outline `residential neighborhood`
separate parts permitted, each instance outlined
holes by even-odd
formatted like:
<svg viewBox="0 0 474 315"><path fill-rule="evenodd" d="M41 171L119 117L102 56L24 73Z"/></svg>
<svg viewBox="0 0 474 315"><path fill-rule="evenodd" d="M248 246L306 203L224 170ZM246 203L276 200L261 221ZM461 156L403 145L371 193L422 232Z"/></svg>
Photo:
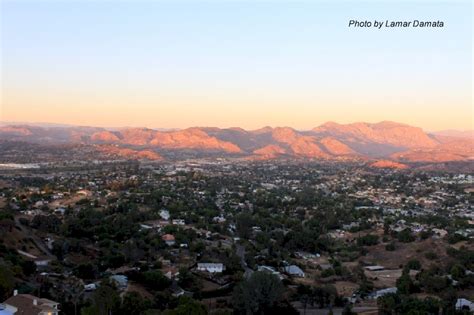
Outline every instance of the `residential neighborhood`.
<svg viewBox="0 0 474 315"><path fill-rule="evenodd" d="M3 170L0 176L2 252L0 256L0 284L5 314L14 313L15 308L53 309L63 314L89 314L105 307L119 314L129 301L136 308L161 310L179 307L184 296L187 303L211 313L219 311L233 313L240 307L235 299L254 281L268 282L260 274L276 281L275 285L285 292L274 306L289 313L301 313L322 310L365 312L378 312L396 303L419 303L440 309L472 309L474 275L472 242L474 234L473 174L442 173L368 168L356 163L307 163L292 161L229 162L225 160L196 159L173 163L112 162L73 170L68 168ZM109 305L95 304L97 294L120 300Z"/></svg>

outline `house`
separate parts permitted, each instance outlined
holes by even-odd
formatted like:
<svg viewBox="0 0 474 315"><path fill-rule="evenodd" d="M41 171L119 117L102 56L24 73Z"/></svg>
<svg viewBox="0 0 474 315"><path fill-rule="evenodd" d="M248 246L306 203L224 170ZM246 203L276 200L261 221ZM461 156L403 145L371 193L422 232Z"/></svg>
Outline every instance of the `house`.
<svg viewBox="0 0 474 315"><path fill-rule="evenodd" d="M118 289L121 290L123 290L127 288L128 284L128 280L127 276L123 275L112 275L111 277L110 275L110 280L116 284Z"/></svg>
<svg viewBox="0 0 474 315"><path fill-rule="evenodd" d="M172 222L173 225L185 225L185 220L183 219L173 219Z"/></svg>
<svg viewBox="0 0 474 315"><path fill-rule="evenodd" d="M0 303L0 315L14 315L15 311L16 313L16 308L12 307L13 306L9 306Z"/></svg>
<svg viewBox="0 0 474 315"><path fill-rule="evenodd" d="M284 267L284 271L289 275L292 276L301 277L305 277L305 274L301 268L295 265L292 265Z"/></svg>
<svg viewBox="0 0 474 315"><path fill-rule="evenodd" d="M59 192L59 193L52 194L54 195L51 197L55 200L62 199L64 196L64 194Z"/></svg>
<svg viewBox="0 0 474 315"><path fill-rule="evenodd" d="M139 227L140 225L140 230L149 230L153 228L153 226L145 224L140 224Z"/></svg>
<svg viewBox="0 0 474 315"><path fill-rule="evenodd" d="M369 271L381 271L385 269L383 266L378 265L375 265L371 266L365 266L364 268Z"/></svg>
<svg viewBox="0 0 474 315"><path fill-rule="evenodd" d="M258 265L257 271L262 272L264 272L275 275L276 276L281 280L283 279L283 277L274 267L263 265L259 266Z"/></svg>
<svg viewBox="0 0 474 315"><path fill-rule="evenodd" d="M306 260L311 259L315 259L320 257L320 254L318 253L314 254L300 251L298 251L293 254L298 258L301 258Z"/></svg>
<svg viewBox="0 0 474 315"><path fill-rule="evenodd" d="M76 193L77 195L90 196L93 194L90 191L83 189L80 190L79 189Z"/></svg>
<svg viewBox="0 0 474 315"><path fill-rule="evenodd" d="M212 218L213 222L222 223L226 222L226 220L222 215L220 216L216 216Z"/></svg>
<svg viewBox="0 0 474 315"><path fill-rule="evenodd" d="M254 233L258 233L262 232L262 231L261 227L257 226L253 226L252 229Z"/></svg>
<svg viewBox="0 0 474 315"><path fill-rule="evenodd" d="M4 308L6 315L9 312L13 314L38 315L59 315L59 303L48 299L42 298L37 297L29 294L18 294L16 289L13 296L3 302ZM2 312L1 308L0 312Z"/></svg>
<svg viewBox="0 0 474 315"><path fill-rule="evenodd" d="M474 302L472 302L468 300L463 298L458 298L455 305L456 310L463 310L474 311Z"/></svg>
<svg viewBox="0 0 474 315"><path fill-rule="evenodd" d="M177 297L179 297L185 295L186 292L178 285L176 281L173 281L171 286L170 289L172 293L172 296Z"/></svg>
<svg viewBox="0 0 474 315"><path fill-rule="evenodd" d="M447 231L443 229L433 228L432 230L435 236L441 238L445 237L448 233Z"/></svg>
<svg viewBox="0 0 474 315"><path fill-rule="evenodd" d="M170 218L170 214L168 210L164 209L162 210L161 210L159 214L162 219L165 220L169 220Z"/></svg>
<svg viewBox="0 0 474 315"><path fill-rule="evenodd" d="M390 294L394 294L398 291L396 287L393 287L389 288L378 290L374 292L373 292L368 296L374 299L376 299L385 295Z"/></svg>
<svg viewBox="0 0 474 315"><path fill-rule="evenodd" d="M183 296L185 293L185 291L181 288L180 287L174 288L173 287L169 289L172 291L172 296L177 297Z"/></svg>
<svg viewBox="0 0 474 315"><path fill-rule="evenodd" d="M84 287L84 291L88 292L93 291L95 291L97 288L98 287L97 284L93 283L89 283L91 284L85 284Z"/></svg>
<svg viewBox="0 0 474 315"><path fill-rule="evenodd" d="M198 263L197 270L200 271L211 273L222 273L224 269L225 269L223 264L221 263Z"/></svg>
<svg viewBox="0 0 474 315"><path fill-rule="evenodd" d="M56 208L54 212L56 212L54 213L60 215L64 216L64 215L67 210L67 209L63 207L59 207L57 208Z"/></svg>
<svg viewBox="0 0 474 315"><path fill-rule="evenodd" d="M162 236L162 240L166 242L165 243L169 246L173 246L175 243L175 237L173 235L169 234L166 234Z"/></svg>
<svg viewBox="0 0 474 315"><path fill-rule="evenodd" d="M51 259L38 258L34 260L34 264L35 263L37 267L47 267L49 264L51 260Z"/></svg>
<svg viewBox="0 0 474 315"><path fill-rule="evenodd" d="M162 269L163 274L169 279L171 280L179 276L179 270L176 268L172 266L170 266Z"/></svg>
<svg viewBox="0 0 474 315"><path fill-rule="evenodd" d="M332 268L332 265L330 264L319 264L320 269L323 270L327 270Z"/></svg>

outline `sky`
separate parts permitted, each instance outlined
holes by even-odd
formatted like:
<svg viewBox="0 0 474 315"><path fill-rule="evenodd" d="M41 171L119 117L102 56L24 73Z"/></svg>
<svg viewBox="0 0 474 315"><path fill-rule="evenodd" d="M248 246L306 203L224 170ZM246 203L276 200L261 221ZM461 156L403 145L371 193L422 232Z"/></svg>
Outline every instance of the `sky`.
<svg viewBox="0 0 474 315"><path fill-rule="evenodd" d="M289 126L299 129L309 129L328 121L343 123L360 122L396 121L421 127L426 130L459 129L473 129L472 20L472 6L471 1L237 1L52 1L1 0L1 95L0 120L57 123L110 127L184 128L193 126L240 127L252 129L268 126ZM444 21L444 28L408 28L402 29L348 28L350 19L388 21Z"/></svg>

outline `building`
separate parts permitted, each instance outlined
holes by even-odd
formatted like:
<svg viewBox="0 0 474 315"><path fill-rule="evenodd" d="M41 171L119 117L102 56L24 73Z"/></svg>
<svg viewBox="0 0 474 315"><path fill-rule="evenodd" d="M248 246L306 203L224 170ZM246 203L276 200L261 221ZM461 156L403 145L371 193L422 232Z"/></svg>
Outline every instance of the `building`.
<svg viewBox="0 0 474 315"><path fill-rule="evenodd" d="M162 219L165 220L169 220L170 218L170 214L168 210L164 209L162 210L161 210L159 214Z"/></svg>
<svg viewBox="0 0 474 315"><path fill-rule="evenodd" d="M371 266L366 266L363 268L369 271L382 271L386 268L385 267L378 265L375 265Z"/></svg>
<svg viewBox="0 0 474 315"><path fill-rule="evenodd" d="M176 267L170 266L162 268L162 273L163 271L164 276L171 280L172 280L179 276L179 271Z"/></svg>
<svg viewBox="0 0 474 315"><path fill-rule="evenodd" d="M271 266L261 265L257 267L257 271L262 272L268 273L277 276L281 281L283 278L283 276L273 267Z"/></svg>
<svg viewBox="0 0 474 315"><path fill-rule="evenodd" d="M378 290L369 294L369 297L374 299L378 299L378 298L388 294L396 294L398 290L397 289L396 287L392 287L390 288L389 288Z"/></svg>
<svg viewBox="0 0 474 315"><path fill-rule="evenodd" d="M14 312L16 312L16 308L14 309L11 308L13 307L8 307L8 306L4 304L0 304L0 315L14 315Z"/></svg>
<svg viewBox="0 0 474 315"><path fill-rule="evenodd" d="M213 222L222 223L226 222L226 220L221 214L220 216L216 216L212 218Z"/></svg>
<svg viewBox="0 0 474 315"><path fill-rule="evenodd" d="M51 261L51 259L39 258L38 258L34 260L35 265L38 267L47 267Z"/></svg>
<svg viewBox="0 0 474 315"><path fill-rule="evenodd" d="M173 235L169 234L166 234L162 236L162 240L166 242L165 243L169 246L173 246L175 243L175 237Z"/></svg>
<svg viewBox="0 0 474 315"><path fill-rule="evenodd" d="M43 298L39 298L35 296L28 294L18 294L15 289L13 296L3 302L3 306L4 310L0 310L0 315L2 311L6 314L25 315L59 315L59 303L48 299Z"/></svg>
<svg viewBox="0 0 474 315"><path fill-rule="evenodd" d="M474 311L474 302L469 301L469 300L462 298L458 299L457 299L455 306L457 311L458 310L461 310Z"/></svg>
<svg viewBox="0 0 474 315"><path fill-rule="evenodd" d="M285 266L284 270L288 275L292 276L301 277L305 277L305 274L303 270L299 267L295 265L291 265L286 267Z"/></svg>
<svg viewBox="0 0 474 315"><path fill-rule="evenodd" d="M118 289L121 290L123 290L127 288L128 284L128 280L127 276L123 275L112 275L111 277L110 275L110 280L116 284Z"/></svg>
<svg viewBox="0 0 474 315"><path fill-rule="evenodd" d="M183 219L173 219L172 222L173 225L185 225L185 220Z"/></svg>
<svg viewBox="0 0 474 315"><path fill-rule="evenodd" d="M140 224L140 230L148 230L153 228L153 226L145 224Z"/></svg>
<svg viewBox="0 0 474 315"><path fill-rule="evenodd" d="M89 283L91 284L85 284L84 287L84 291L88 292L93 291L95 291L97 288L98 287L97 284L93 283Z"/></svg>
<svg viewBox="0 0 474 315"><path fill-rule="evenodd" d="M198 263L197 270L200 271L212 273L222 273L224 269L224 265L221 263Z"/></svg>

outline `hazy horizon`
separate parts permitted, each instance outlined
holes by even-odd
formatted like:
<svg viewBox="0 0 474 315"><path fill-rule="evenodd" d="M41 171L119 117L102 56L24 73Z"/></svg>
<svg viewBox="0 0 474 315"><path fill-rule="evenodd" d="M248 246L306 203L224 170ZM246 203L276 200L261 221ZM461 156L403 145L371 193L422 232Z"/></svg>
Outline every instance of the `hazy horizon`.
<svg viewBox="0 0 474 315"><path fill-rule="evenodd" d="M256 129L266 126L289 126L301 130L307 130L328 121L341 123L395 121L429 130L472 129L472 5L470 1L450 3L417 3L279 2L274 3L224 2L112 2L103 1L85 2L1 1L2 49L1 120L20 121L42 121L52 123L107 127L187 128L192 126L237 127ZM347 28L350 18L373 20L443 20L446 26L441 29L402 29L384 30Z"/></svg>
<svg viewBox="0 0 474 315"><path fill-rule="evenodd" d="M247 131L257 130L269 127L272 128L283 128L287 127L299 131L307 131L327 123L336 123L342 125L346 125L360 123L374 124L386 122L391 122L420 128L425 132L429 133L445 132L451 131L456 132L474 132L474 128L468 129L452 128L448 129L428 130L416 125L411 125L403 122L386 120L382 121L369 122L367 121L356 121L342 124L336 121L327 121L320 124L315 124L313 127L306 129L297 128L290 125L263 125L257 128L243 128L237 125L220 127L208 125L196 125L181 127L168 127L168 128L157 126L146 126L142 125L132 126L123 126L119 125L115 126L89 125L73 124L37 121L12 121L0 120L0 125L10 126L17 125L24 125L55 128L53 127L85 127L109 129L143 128L148 129L168 131L176 130L180 130L192 128L215 128L224 129L241 128Z"/></svg>

